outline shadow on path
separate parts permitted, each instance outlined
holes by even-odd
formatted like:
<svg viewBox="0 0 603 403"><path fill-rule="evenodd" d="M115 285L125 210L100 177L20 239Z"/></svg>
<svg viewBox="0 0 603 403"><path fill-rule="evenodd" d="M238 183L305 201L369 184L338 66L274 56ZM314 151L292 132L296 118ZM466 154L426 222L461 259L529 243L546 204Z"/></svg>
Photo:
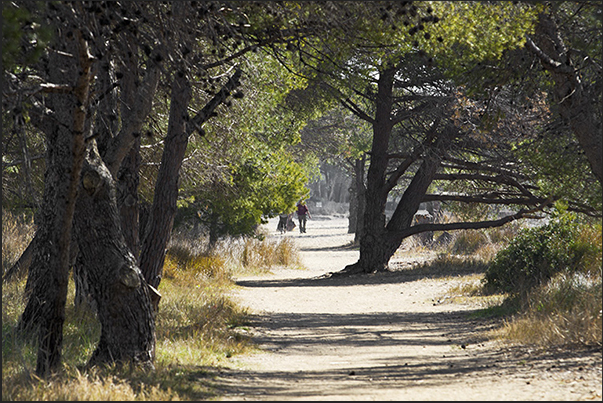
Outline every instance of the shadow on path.
<svg viewBox="0 0 603 403"><path fill-rule="evenodd" d="M365 285L394 284L409 282L424 279L446 278L452 276L462 276L476 274L480 274L484 272L485 267L478 265L466 265L452 266L445 270L436 266L424 265L419 265L414 267L391 271L368 274L355 274L347 276L333 276L329 273L320 276L309 278L284 279L272 280L268 279L254 280L240 280L235 283L240 286L253 288L258 287L321 287Z"/></svg>
<svg viewBox="0 0 603 403"><path fill-rule="evenodd" d="M521 347L508 347L500 348L484 347L483 331L496 325L495 321L473 320L469 318L470 311L458 313L297 314L275 314L257 316L254 325L266 330L253 339L264 349L285 360L292 354L307 355L331 349L336 357L337 349L349 347L364 348L387 348L392 352L380 358L357 363L354 356L343 356L334 368L287 370L248 370L222 369L215 380L221 392L228 397L244 396L248 399L288 400L353 396L362 391L399 390L402 394L407 389L419 387L424 390L455 385L469 385L472 380L505 378L529 385L536 370L554 376L562 376L570 371L597 371L601 364L601 348L571 351L550 350L537 352ZM436 357L427 353L416 355L416 351L430 351L429 346L450 345L449 353ZM370 395L378 399L378 393Z"/></svg>
<svg viewBox="0 0 603 403"><path fill-rule="evenodd" d="M253 315L250 325L268 330L253 338L259 345L267 346L273 351L288 347L293 343L305 348L317 345L336 348L345 346L356 347L381 347L461 345L476 344L486 340L483 331L495 326L499 321L482 319L473 320L468 317L477 310L459 312L415 312L405 313L389 312L362 314L356 313L337 314L329 313L272 313L268 315ZM290 337L276 337L271 333L275 331L290 334L296 333ZM482 336L468 338L468 334L474 334L479 329Z"/></svg>

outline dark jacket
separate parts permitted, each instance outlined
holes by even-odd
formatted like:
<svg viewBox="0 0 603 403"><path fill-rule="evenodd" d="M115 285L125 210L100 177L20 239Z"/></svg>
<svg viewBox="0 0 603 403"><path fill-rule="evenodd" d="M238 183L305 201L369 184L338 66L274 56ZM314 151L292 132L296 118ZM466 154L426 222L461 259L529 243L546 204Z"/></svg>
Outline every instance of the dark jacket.
<svg viewBox="0 0 603 403"><path fill-rule="evenodd" d="M309 211L306 205L298 204L297 207L297 213L298 217L301 216L303 216L309 213Z"/></svg>

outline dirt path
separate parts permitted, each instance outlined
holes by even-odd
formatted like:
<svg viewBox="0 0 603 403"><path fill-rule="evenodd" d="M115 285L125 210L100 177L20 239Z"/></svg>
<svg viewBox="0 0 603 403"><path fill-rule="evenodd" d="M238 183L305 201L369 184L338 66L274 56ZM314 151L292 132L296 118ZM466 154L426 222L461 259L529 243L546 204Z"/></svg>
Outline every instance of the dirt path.
<svg viewBox="0 0 603 403"><path fill-rule="evenodd" d="M235 297L255 313L251 334L264 352L232 359L232 367L223 369L216 380L224 394L223 400L601 400L601 351L559 352L536 352L526 348L505 347L484 339L481 331L494 325L484 320L470 318L475 306L437 302L453 284L463 281L463 277L449 278L417 279L402 272L349 278L319 278L326 273L336 271L357 260L358 251L343 247L354 237L347 233L347 220L340 218L317 217L308 222L308 233L293 232L282 235L275 232L276 222L266 225L274 237L291 236L300 248L306 270L276 270L270 275L239 278Z"/></svg>

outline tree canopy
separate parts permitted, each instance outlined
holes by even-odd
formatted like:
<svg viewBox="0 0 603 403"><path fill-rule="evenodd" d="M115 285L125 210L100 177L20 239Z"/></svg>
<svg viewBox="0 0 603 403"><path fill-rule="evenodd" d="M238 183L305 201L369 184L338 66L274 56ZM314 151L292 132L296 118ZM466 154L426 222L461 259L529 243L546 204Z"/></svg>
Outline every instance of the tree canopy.
<svg viewBox="0 0 603 403"><path fill-rule="evenodd" d="M38 233L17 266L28 269L27 305L20 324L25 331L36 331L40 342L37 373L44 375L59 367L62 325L68 276L72 269L81 295L94 301L102 326L101 340L89 363L132 361L152 366L155 354L153 312L158 308L165 251L175 223L183 219L195 220L207 229L211 243L222 236L250 235L267 218L292 209L296 201L309 195L305 185L316 170L316 160L344 161L352 167L358 208L360 259L341 273L382 271L404 238L423 231L485 228L527 217L542 217L557 201L582 214L601 217L601 35L601 6L591 2L266 2L38 2L25 0L3 4L3 208L28 208L35 212ZM413 225L414 213L425 202L487 206L489 214L473 221ZM394 214L385 218L387 198L396 199Z"/></svg>

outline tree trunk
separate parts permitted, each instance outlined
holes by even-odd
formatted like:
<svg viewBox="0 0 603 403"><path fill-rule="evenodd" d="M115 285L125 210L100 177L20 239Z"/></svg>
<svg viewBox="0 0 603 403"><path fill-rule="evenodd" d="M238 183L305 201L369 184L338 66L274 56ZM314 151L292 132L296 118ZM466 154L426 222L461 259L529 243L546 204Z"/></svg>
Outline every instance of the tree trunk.
<svg viewBox="0 0 603 403"><path fill-rule="evenodd" d="M381 73L378 82L378 90L376 100L376 111L373 123L373 139L368 172L365 198L366 202L363 225L364 227L360 234L360 256L358 262L347 266L339 274L370 273L387 270L390 258L399 247L404 238L400 234L401 230L409 228L412 224L413 218L429 186L433 180L440 162L437 150L443 144L448 144L448 133L442 135L432 150L424 153L423 162L409 185L386 226L385 209L388 195L392 185L387 182L389 157L388 150L392 127L392 94L395 69L387 69ZM432 137L434 133L428 133L428 137Z"/></svg>
<svg viewBox="0 0 603 403"><path fill-rule="evenodd" d="M365 161L365 156L354 161L354 176L352 186L353 190L351 199L350 200L350 227L348 233L355 233L354 244L359 244L359 239L364 227L363 220L365 210L366 196L366 188L364 183ZM352 212L352 204L354 204L354 209Z"/></svg>
<svg viewBox="0 0 603 403"><path fill-rule="evenodd" d="M97 306L97 311L102 330L100 341L88 364L132 362L147 367L152 367L155 354L155 325L153 305L151 299L152 291L145 281L139 269L135 258L126 244L121 227L113 180L111 175L98 154L95 143L90 146L82 174L82 186L80 190L75 218L76 235L78 240L80 269L84 270L90 292Z"/></svg>
<svg viewBox="0 0 603 403"><path fill-rule="evenodd" d="M155 192L149 220L149 225L145 230L145 237L143 241L141 253L141 269L147 282L154 287L157 288L161 280L167 245L169 240L175 215L178 192L179 172L184 158L188 141L188 135L186 129L186 121L189 120L187 109L191 98L192 90L185 73L181 71L174 75L167 136L165 140L164 150L155 188Z"/></svg>
<svg viewBox="0 0 603 403"><path fill-rule="evenodd" d="M392 94L395 69L390 68L380 72L376 100L376 109L373 127L373 134L372 147L370 153L370 163L367 175L367 181L365 197L365 209L359 241L360 247L360 256L359 261L346 267L341 273L371 273L375 271L384 271L388 265L385 259L386 250L382 242L385 229L385 207L388 193L385 180L388 163L388 147L392 129L391 116L393 100Z"/></svg>
<svg viewBox="0 0 603 403"><path fill-rule="evenodd" d="M139 169L141 160L139 151L140 141L138 138L126 157L123 161L116 180L118 206L119 208L121 225L125 240L127 245L139 263L141 246L140 247L139 222L139 199L138 195L139 179Z"/></svg>
<svg viewBox="0 0 603 403"><path fill-rule="evenodd" d="M177 72L174 77L167 138L166 137L162 159L155 189L154 197L141 249L141 260L140 267L147 282L156 289L161 280L167 245L171 234L176 208L179 172L184 157L189 136L211 117L216 108L227 99L232 91L240 85L239 79L241 74L241 70L236 70L233 75L214 97L209 101L199 113L192 118L189 117L187 110L191 95L191 86L184 71Z"/></svg>
<svg viewBox="0 0 603 403"><path fill-rule="evenodd" d="M64 38L58 43L65 44L66 48L58 46L65 53L51 52L49 64L50 68L50 79L57 83L73 83L73 78L77 77L71 92L63 94L54 94L47 100L55 112L47 133L48 167L45 177L44 200L40 216L36 246L29 272L26 288L31 291L28 301L19 323L19 328L26 331L38 328L38 352L36 372L39 376L46 376L60 368L61 355L69 270L71 261L70 250L72 227L78 184L84 156L84 138L89 129L86 113L89 102L89 91L92 80L91 65L87 44L78 30L69 39ZM75 63L72 57L65 57L69 54L74 55Z"/></svg>
<svg viewBox="0 0 603 403"><path fill-rule="evenodd" d="M160 75L158 64L151 60L146 60L147 70L142 72L140 66L138 43L135 37L128 30L120 32L119 53L115 58L118 63L112 63L107 56L101 62L101 68L97 70L97 84L100 94L95 125L95 137L100 155L113 176L118 191L117 198L126 243L134 255L138 260L140 252L138 201L140 132L146 118L152 109L152 100L157 89ZM74 279L76 287L76 305L86 301L95 309L96 302L92 300L85 269L81 267L80 259L74 268ZM109 53L104 42L98 40L96 44L103 54ZM116 80L115 64L119 66L119 72L123 75L121 79ZM119 93L115 88L116 82L119 82ZM121 120L116 119L119 111Z"/></svg>
<svg viewBox="0 0 603 403"><path fill-rule="evenodd" d="M539 57L544 68L550 72L555 84L554 94L557 104L558 111L562 118L568 122L590 164L593 173L600 183L603 183L603 154L601 130L601 124L597 122L592 105L594 99L585 88L581 80L579 71L572 64L568 50L554 21L546 14L540 13L533 42L529 37L527 42L528 48Z"/></svg>
<svg viewBox="0 0 603 403"><path fill-rule="evenodd" d="M19 258L3 275L2 281L3 283L11 280L14 278L18 278L23 276L29 269L31 265L32 260L35 249L35 242L37 234L35 235Z"/></svg>
<svg viewBox="0 0 603 403"><path fill-rule="evenodd" d="M400 246L404 238L397 233L409 228L413 223L413 219L428 189L434 178L441 161L437 149L429 152L404 193L395 210L387 226L387 236L384 242L387 246L388 261ZM447 143L444 133L437 143Z"/></svg>
<svg viewBox="0 0 603 403"><path fill-rule="evenodd" d="M358 222L358 193L356 189L355 182L355 175L352 183L349 188L350 198L349 207L348 212L349 210L348 223L348 232L349 234L357 232Z"/></svg>

